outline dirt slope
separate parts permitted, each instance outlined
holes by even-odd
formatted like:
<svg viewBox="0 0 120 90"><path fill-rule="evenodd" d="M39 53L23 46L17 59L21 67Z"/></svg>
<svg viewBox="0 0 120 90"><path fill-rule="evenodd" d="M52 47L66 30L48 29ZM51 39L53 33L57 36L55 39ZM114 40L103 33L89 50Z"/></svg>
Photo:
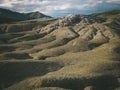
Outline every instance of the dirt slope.
<svg viewBox="0 0 120 90"><path fill-rule="evenodd" d="M119 19L120 12L116 11L118 12L109 14L106 13L94 15L69 15L59 19L46 21L33 21L19 22L15 24L1 24L0 27L0 73L1 74L0 79L0 89L11 90L119 90L120 88L120 48L120 17ZM104 15L108 15L103 18Z"/></svg>

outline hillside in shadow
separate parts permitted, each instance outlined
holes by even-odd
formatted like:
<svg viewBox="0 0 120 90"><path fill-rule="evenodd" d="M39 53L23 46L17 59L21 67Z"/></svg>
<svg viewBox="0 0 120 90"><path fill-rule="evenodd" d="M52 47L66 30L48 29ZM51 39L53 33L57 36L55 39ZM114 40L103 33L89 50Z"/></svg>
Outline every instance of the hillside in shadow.
<svg viewBox="0 0 120 90"><path fill-rule="evenodd" d="M86 15L79 15L71 14L64 17L63 18L53 19L38 20L38 19L33 20L21 21L13 23L6 24L0 24L0 89L3 90L120 90L120 17L120 10L116 11L112 11L98 14Z"/></svg>

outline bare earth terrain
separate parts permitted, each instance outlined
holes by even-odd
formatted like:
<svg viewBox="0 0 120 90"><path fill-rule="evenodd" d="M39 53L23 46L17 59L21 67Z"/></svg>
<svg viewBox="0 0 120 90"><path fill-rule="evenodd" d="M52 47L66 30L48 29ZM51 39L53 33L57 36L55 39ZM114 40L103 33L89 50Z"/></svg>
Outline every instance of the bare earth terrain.
<svg viewBox="0 0 120 90"><path fill-rule="evenodd" d="M41 20L32 20L15 22L7 24L0 24L0 90L120 90L120 11L113 11L99 14L87 15L75 15L71 14L59 19Z"/></svg>

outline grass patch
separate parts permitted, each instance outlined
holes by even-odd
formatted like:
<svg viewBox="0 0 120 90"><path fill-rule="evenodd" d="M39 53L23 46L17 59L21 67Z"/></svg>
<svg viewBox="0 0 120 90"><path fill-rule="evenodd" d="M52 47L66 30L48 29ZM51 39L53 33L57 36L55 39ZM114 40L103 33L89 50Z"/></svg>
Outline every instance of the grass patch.
<svg viewBox="0 0 120 90"><path fill-rule="evenodd" d="M49 72L55 71L60 69L62 66L61 64L54 62L48 62L32 61L13 61L7 62L9 61L2 61L4 62L0 62L0 75L1 73L0 77L1 75L0 80L0 89L2 89L18 82L24 79L37 76L41 76Z"/></svg>
<svg viewBox="0 0 120 90"><path fill-rule="evenodd" d="M5 59L7 60L12 59L32 59L32 57L30 57L28 53L6 53L2 55L1 55L0 59L2 60L2 59L6 60Z"/></svg>

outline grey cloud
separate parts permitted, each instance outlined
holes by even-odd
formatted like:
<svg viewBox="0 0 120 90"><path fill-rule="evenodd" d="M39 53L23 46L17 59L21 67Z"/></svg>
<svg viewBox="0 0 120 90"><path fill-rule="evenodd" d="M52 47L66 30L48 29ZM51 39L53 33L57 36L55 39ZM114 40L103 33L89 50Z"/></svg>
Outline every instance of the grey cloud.
<svg viewBox="0 0 120 90"><path fill-rule="evenodd" d="M106 10L106 6L107 8L107 10L114 9L120 9L120 6L116 5L112 2L118 1L116 0L0 0L0 6L3 7L9 8L9 9L21 12L28 12L35 11L39 11L46 14L51 15L64 15L66 13L73 13L71 12L78 13L86 13L86 14L99 11L103 11ZM3 2L3 1L7 1L8 2ZM2 5L1 3L2 1Z"/></svg>

